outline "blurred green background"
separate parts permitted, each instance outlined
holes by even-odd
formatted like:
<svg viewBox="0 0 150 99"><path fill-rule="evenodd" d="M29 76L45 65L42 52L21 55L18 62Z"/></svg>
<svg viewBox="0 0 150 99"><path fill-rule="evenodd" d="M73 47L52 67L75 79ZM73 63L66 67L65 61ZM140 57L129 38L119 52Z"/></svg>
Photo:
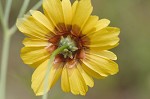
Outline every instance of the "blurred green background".
<svg viewBox="0 0 150 99"><path fill-rule="evenodd" d="M118 58L117 62L119 63L120 72L116 76L111 76L103 80L95 80L95 84L94 88L90 88L86 96L75 96L70 93L65 93L61 91L60 85L60 81L52 88L49 94L49 99L107 99L150 99L150 42L150 27L150 0L92 0L93 5L94 9L93 15L97 15L101 18L106 18L111 20L111 26L115 26L121 29L120 39L121 37L120 45L116 48L112 50L117 54ZM41 97L36 97L33 92L30 86L31 82L30 82L33 69L29 67L23 63L20 57L20 50L22 46L22 41L24 37L19 31L13 37L11 41L10 53L9 60L9 66L7 82L7 99L41 99ZM17 16L19 10L22 5L23 0L13 0L13 3L10 16L10 27L14 23ZM1 56L2 36L2 30L0 26L0 54ZM29 9L39 0L32 0L28 9ZM4 4L5 1L6 0L2 0Z"/></svg>

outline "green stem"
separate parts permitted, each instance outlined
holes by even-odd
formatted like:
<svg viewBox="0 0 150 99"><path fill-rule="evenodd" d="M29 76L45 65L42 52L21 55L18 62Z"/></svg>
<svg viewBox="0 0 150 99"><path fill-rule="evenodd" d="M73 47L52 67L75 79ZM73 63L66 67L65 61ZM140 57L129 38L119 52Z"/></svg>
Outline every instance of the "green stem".
<svg viewBox="0 0 150 99"><path fill-rule="evenodd" d="M30 0L24 0L23 4L20 11L19 10L18 18L21 17L22 17L22 16L26 11L28 7Z"/></svg>
<svg viewBox="0 0 150 99"><path fill-rule="evenodd" d="M0 20L2 23L3 18L2 20L3 16L3 9L1 0L0 1Z"/></svg>
<svg viewBox="0 0 150 99"><path fill-rule="evenodd" d="M54 61L56 55L57 55L63 51L65 49L69 47L66 45L63 46L55 50L50 57L49 64L48 62L48 67L46 72L46 76L44 82L44 94L42 98L43 99L47 99L48 97L47 93L48 89L47 91L48 82L49 74Z"/></svg>
<svg viewBox="0 0 150 99"><path fill-rule="evenodd" d="M0 19L3 31L5 32L3 33L7 32L8 28L7 30L7 25L4 21L3 17L4 17L3 13L3 9L1 0L0 1Z"/></svg>
<svg viewBox="0 0 150 99"><path fill-rule="evenodd" d="M1 59L2 57L1 64L1 70L0 75L1 81L0 86L1 90L0 88L1 92L0 95L0 99L5 99L6 84L7 69L8 63L9 49L10 45L9 47L10 41L10 36L8 35L4 35L2 49L2 55Z"/></svg>
<svg viewBox="0 0 150 99"><path fill-rule="evenodd" d="M35 10L41 7L43 0L40 0L40 1L30 9ZM26 14L30 14L30 12L29 12Z"/></svg>
<svg viewBox="0 0 150 99"><path fill-rule="evenodd" d="M0 20L2 25L3 33L4 31L3 38L2 51L1 64L0 65L1 65L0 80L0 99L5 99L5 93L6 87L6 83L7 69L8 61L9 51L9 47L11 35L8 34L9 31L7 26L8 22L7 24L3 18L4 18L3 11L3 9L1 0L0 1ZM7 13L10 11L6 12Z"/></svg>
<svg viewBox="0 0 150 99"><path fill-rule="evenodd" d="M6 4L5 9L4 21L6 24L8 28L8 24L10 12L12 1L13 0L7 0Z"/></svg>
<svg viewBox="0 0 150 99"><path fill-rule="evenodd" d="M37 9L41 7L43 0L40 0L38 3L31 8L31 9L35 10L33 9Z"/></svg>

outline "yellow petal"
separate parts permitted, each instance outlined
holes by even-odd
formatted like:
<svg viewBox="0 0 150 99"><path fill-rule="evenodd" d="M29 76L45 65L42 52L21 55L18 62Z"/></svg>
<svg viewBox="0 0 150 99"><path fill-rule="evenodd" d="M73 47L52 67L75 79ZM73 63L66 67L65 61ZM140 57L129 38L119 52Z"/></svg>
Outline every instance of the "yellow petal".
<svg viewBox="0 0 150 99"><path fill-rule="evenodd" d="M72 16L76 15L75 14L78 3L78 0L77 0L73 3L72 8Z"/></svg>
<svg viewBox="0 0 150 99"><path fill-rule="evenodd" d="M94 27L96 24L99 18L97 17L99 16L90 16L88 20L84 26L82 30L82 35L88 35L86 34L95 32L96 28L97 27Z"/></svg>
<svg viewBox="0 0 150 99"><path fill-rule="evenodd" d="M45 82L45 76L46 78L45 73L47 72L47 68L49 59L47 60L40 65L34 72L32 76L32 84L31 86L37 96L45 94L44 93L44 90L45 86L44 88L45 84L44 86ZM61 74L62 70L62 64L56 64L52 66L49 74L48 81L48 85L46 91L49 91L50 89L56 82L59 78Z"/></svg>
<svg viewBox="0 0 150 99"><path fill-rule="evenodd" d="M45 49L43 48L45 47L24 47L23 49L22 47L21 53L21 57L24 62L24 63L28 64L32 64L45 58L50 56L50 53Z"/></svg>
<svg viewBox="0 0 150 99"><path fill-rule="evenodd" d="M88 88L81 74L77 68L78 67L73 67L75 68L70 68L72 69L68 68L68 73L70 86L71 92L76 95L81 94L81 95L85 95L88 89Z"/></svg>
<svg viewBox="0 0 150 99"><path fill-rule="evenodd" d="M18 29L26 35L33 38L37 38L45 40L47 40L51 34L50 33L49 29L48 29L36 20L31 16L28 16L27 18L27 16L23 18L18 19L16 24L18 28Z"/></svg>
<svg viewBox="0 0 150 99"><path fill-rule="evenodd" d="M64 20L66 25L71 25L72 19L72 9L70 0L62 0L62 7L64 16Z"/></svg>
<svg viewBox="0 0 150 99"><path fill-rule="evenodd" d="M62 71L61 82L61 87L64 92L70 92L70 86L68 77L68 73L67 66L65 65Z"/></svg>
<svg viewBox="0 0 150 99"><path fill-rule="evenodd" d="M78 63L77 67L82 76L83 77L86 84L87 85L91 87L95 86L94 85L94 82L91 76L90 76L83 70L81 65L79 64Z"/></svg>
<svg viewBox="0 0 150 99"><path fill-rule="evenodd" d="M100 79L102 79L106 76L100 76L102 75L98 73L98 71L93 68L89 67L91 66L87 67L89 66L85 64L82 62L82 59L80 63L84 71L86 71L86 73L95 78Z"/></svg>
<svg viewBox="0 0 150 99"><path fill-rule="evenodd" d="M92 61L92 59L90 62L90 59L85 59L81 61L89 68L100 75L102 77L98 77L100 78L107 77L108 74L103 70L99 67L100 66ZM99 64L100 64L100 63L99 62Z"/></svg>
<svg viewBox="0 0 150 99"><path fill-rule="evenodd" d="M30 38L25 38L23 41L23 45L24 43L25 47L44 47L45 45L45 47L49 45L49 42L46 40L34 39Z"/></svg>
<svg viewBox="0 0 150 99"><path fill-rule="evenodd" d="M84 25L88 19L93 9L92 5L91 4L91 0L81 0L77 3L79 4L77 5L75 13L73 19L72 24L73 28L72 26L72 31L76 33L76 32L80 32Z"/></svg>
<svg viewBox="0 0 150 99"><path fill-rule="evenodd" d="M89 52L89 53L97 55L101 57L102 57L113 60L117 60L117 57L113 52L105 50L102 51L98 49L100 48L91 48Z"/></svg>
<svg viewBox="0 0 150 99"><path fill-rule="evenodd" d="M50 56L48 56L44 58L35 62L31 64L27 64L33 68L36 68L40 65L38 64L43 64L41 63L46 62L44 61L50 58Z"/></svg>
<svg viewBox="0 0 150 99"><path fill-rule="evenodd" d="M90 36L99 31L102 29L106 28L110 23L111 22L107 19L102 19L98 21L98 16L96 20L96 15L94 19L94 17L90 19L89 17L89 21L88 19L89 23L87 22L85 25L89 26L84 30L89 30L84 32L82 33L86 35L86 36Z"/></svg>
<svg viewBox="0 0 150 99"><path fill-rule="evenodd" d="M110 24L110 21L107 19L102 19L98 21L96 26L94 27L96 27L96 31L94 32L96 32L106 27Z"/></svg>
<svg viewBox="0 0 150 99"><path fill-rule="evenodd" d="M113 75L117 73L118 71L118 64L114 62L113 61L99 56L91 53L86 53L86 58L82 60L83 63L89 68L90 68L98 73L103 76L106 77L109 75Z"/></svg>
<svg viewBox="0 0 150 99"><path fill-rule="evenodd" d="M52 32L54 33L54 27L52 23L50 23L49 19L43 14L39 11L30 10L31 14L35 20L36 20L48 29Z"/></svg>
<svg viewBox="0 0 150 99"><path fill-rule="evenodd" d="M65 27L59 26L60 25L63 23L64 23L64 18L63 14L62 5L60 0L44 0L43 3L43 9L45 10L46 14L46 16L47 14L50 20L51 18L51 20L56 27L61 31L63 30L61 29Z"/></svg>
<svg viewBox="0 0 150 99"><path fill-rule="evenodd" d="M90 47L95 47L100 49L98 50L105 50L110 49L117 46L115 45L118 45L119 39L118 34L119 36L120 30L119 28L111 27L107 27L97 32L92 34L93 35L88 36L90 40L90 43L84 44L85 46Z"/></svg>

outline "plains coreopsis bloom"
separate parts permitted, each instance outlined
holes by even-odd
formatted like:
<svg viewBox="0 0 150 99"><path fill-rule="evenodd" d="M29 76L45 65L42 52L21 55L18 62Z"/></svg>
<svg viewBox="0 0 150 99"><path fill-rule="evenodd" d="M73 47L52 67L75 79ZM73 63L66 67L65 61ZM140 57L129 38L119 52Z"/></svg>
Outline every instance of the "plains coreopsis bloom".
<svg viewBox="0 0 150 99"><path fill-rule="evenodd" d="M61 77L61 87L63 91L67 92L71 92L76 95L78 94L85 95L88 90L88 86L93 88L94 84L93 78L104 78L110 75L115 75L118 71L118 65L112 60L116 60L117 58L115 54L109 50L117 46L119 41L119 37L118 37L120 30L115 27L108 27L110 21L107 19L101 19L97 16L91 15L93 8L91 4L91 0L76 0L72 5L70 0L44 0L43 3L44 14L38 11L31 11L31 16L27 15L23 18L18 19L17 24L18 29L27 36L23 42L24 46L21 51L21 57L25 63L35 68L36 68L32 76L32 87L36 95L44 95L44 84L45 72L46 72L50 56L56 49L68 43L69 47L65 49L55 57L55 60L50 64L53 64L48 78L48 89L50 89L56 82Z"/></svg>

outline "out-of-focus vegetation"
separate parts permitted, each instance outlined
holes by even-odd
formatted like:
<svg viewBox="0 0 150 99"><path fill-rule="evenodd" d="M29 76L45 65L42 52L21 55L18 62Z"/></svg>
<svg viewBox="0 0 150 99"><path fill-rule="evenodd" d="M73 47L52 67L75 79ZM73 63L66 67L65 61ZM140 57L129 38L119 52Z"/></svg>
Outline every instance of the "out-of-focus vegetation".
<svg viewBox="0 0 150 99"><path fill-rule="evenodd" d="M86 96L85 97L81 96L75 96L69 93L62 92L60 86L60 82L58 82L56 86L53 87L49 94L49 99L67 99L65 98L72 99L112 99L149 99L150 95L150 46L149 42L150 38L150 0L92 0L94 8L93 15L99 15L100 18L107 18L111 20L111 26L120 27L121 31L120 38L121 38L120 45L116 48L112 50L118 55L118 60L120 71L117 75L109 77L103 80L96 80L94 88L90 88ZM33 71L34 70L23 63L20 57L20 50L22 46L22 41L24 37L19 31L13 37L11 41L10 53L9 60L9 66L7 82L7 99L41 99L41 97L36 97L30 87L31 80L31 76ZM14 23L18 12L22 4L23 0L13 0L13 5L11 11L10 21L10 25ZM1 52L2 41L2 37L1 26L0 28L0 50ZM31 0L30 9L34 3L38 1L38 0ZM1 0L4 2L6 0Z"/></svg>

